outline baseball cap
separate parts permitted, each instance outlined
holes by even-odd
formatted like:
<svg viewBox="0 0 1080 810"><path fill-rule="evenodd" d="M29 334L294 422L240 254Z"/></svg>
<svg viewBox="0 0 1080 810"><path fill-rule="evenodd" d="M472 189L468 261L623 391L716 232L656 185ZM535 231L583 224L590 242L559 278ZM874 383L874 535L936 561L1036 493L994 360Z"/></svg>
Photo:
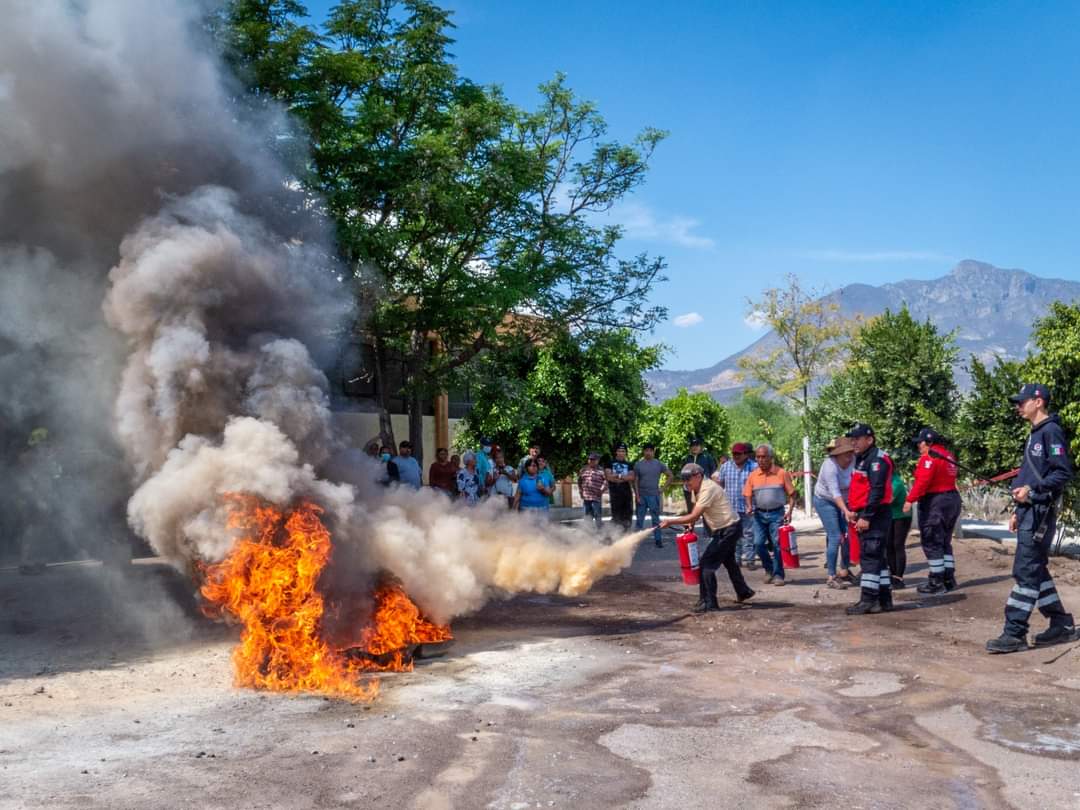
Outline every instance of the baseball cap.
<svg viewBox="0 0 1080 810"><path fill-rule="evenodd" d="M742 442L737 442L731 446L731 450L732 454L741 453L751 453L753 449L750 444Z"/></svg>
<svg viewBox="0 0 1080 810"><path fill-rule="evenodd" d="M695 463L688 463L683 466L680 472L680 479L685 481L690 479L695 475L704 475L704 469L699 465Z"/></svg>
<svg viewBox="0 0 1080 810"><path fill-rule="evenodd" d="M587 457L589 459L598 459L600 458L600 454L596 452L590 452Z"/></svg>
<svg viewBox="0 0 1080 810"><path fill-rule="evenodd" d="M490 447L493 443L491 439L486 437L481 437L479 441L480 446L485 447Z"/></svg>
<svg viewBox="0 0 1080 810"><path fill-rule="evenodd" d="M1050 400L1050 393L1048 389L1045 385L1032 383L1023 384L1018 393L1009 397L1009 401L1015 404L1018 404L1037 397L1042 399L1048 404Z"/></svg>
<svg viewBox="0 0 1080 810"><path fill-rule="evenodd" d="M622 450L628 450L627 445L624 443L620 443L616 445L615 445L614 449L615 451Z"/></svg>
<svg viewBox="0 0 1080 810"><path fill-rule="evenodd" d="M925 442L929 444L941 443L943 441L943 437L936 431L928 427L923 427L913 439L913 443Z"/></svg>
<svg viewBox="0 0 1080 810"><path fill-rule="evenodd" d="M867 424L858 422L845 434L845 437L850 439L869 436L870 437L876 437L873 428Z"/></svg>
<svg viewBox="0 0 1080 810"><path fill-rule="evenodd" d="M694 436L689 439L689 446L698 445L702 445L703 443L702 438L698 436Z"/></svg>

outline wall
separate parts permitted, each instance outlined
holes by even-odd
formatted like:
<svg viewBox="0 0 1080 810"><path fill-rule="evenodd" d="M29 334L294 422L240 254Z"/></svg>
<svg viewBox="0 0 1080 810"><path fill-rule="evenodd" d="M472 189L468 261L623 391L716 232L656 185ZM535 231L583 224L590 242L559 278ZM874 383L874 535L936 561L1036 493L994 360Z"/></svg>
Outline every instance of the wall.
<svg viewBox="0 0 1080 810"><path fill-rule="evenodd" d="M363 448L369 441L378 437L379 431L379 418L377 413L359 412L336 412L333 414L335 427L345 436L354 447ZM426 483L427 469L431 462L435 460L435 416L423 416L423 470ZM408 438L408 415L395 414L391 416L395 439L399 442ZM451 452L453 452L453 442L462 419L449 419L449 430L451 438Z"/></svg>

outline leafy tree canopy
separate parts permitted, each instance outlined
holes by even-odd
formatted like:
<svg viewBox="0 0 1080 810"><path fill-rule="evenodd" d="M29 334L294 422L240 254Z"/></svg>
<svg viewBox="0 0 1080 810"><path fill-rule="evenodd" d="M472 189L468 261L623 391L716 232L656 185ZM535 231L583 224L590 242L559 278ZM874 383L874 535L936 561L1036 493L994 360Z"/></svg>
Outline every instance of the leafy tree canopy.
<svg viewBox="0 0 1080 810"><path fill-rule="evenodd" d="M637 427L637 440L632 449L637 453L643 443L653 443L656 447L657 457L672 467L673 472L679 472L672 465L677 465L688 452L688 439L696 436L701 437L706 449L716 457L726 451L730 434L729 418L726 409L705 392L690 394L684 387L673 397L659 404L650 406L643 413Z"/></svg>
<svg viewBox="0 0 1080 810"><path fill-rule="evenodd" d="M851 344L849 361L819 393L810 411L810 423L814 441L819 447L847 431L855 421L867 422L874 427L878 444L902 461L909 461L917 455L910 441L921 427L929 425L947 433L957 409L957 395L952 368L957 352L952 333L941 335L929 319L921 324L914 320L905 306L896 314L888 310L861 328Z"/></svg>
<svg viewBox="0 0 1080 810"><path fill-rule="evenodd" d="M800 418L781 401L767 399L752 393L748 393L726 408L730 426L730 437L732 442L748 442L756 446L762 443L767 443L773 446L778 464L789 470L800 470L802 463L802 430Z"/></svg>

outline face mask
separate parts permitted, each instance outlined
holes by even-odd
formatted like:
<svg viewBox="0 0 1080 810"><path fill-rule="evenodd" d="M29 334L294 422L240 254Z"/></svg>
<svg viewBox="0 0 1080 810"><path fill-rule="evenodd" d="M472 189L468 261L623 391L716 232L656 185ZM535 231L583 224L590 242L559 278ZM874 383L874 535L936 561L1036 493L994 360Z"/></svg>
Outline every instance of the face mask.
<svg viewBox="0 0 1080 810"><path fill-rule="evenodd" d="M487 446L481 448L485 455L486 454L490 454L491 451L491 447Z"/></svg>
<svg viewBox="0 0 1080 810"><path fill-rule="evenodd" d="M381 456L382 461L386 462L390 460L391 458L391 454L389 453L382 453Z"/></svg>

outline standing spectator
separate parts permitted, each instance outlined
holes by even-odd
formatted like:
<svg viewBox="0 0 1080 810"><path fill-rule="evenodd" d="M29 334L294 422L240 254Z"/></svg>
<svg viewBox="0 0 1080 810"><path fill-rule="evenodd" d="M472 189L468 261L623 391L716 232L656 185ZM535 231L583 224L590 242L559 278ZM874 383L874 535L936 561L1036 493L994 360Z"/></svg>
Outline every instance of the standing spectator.
<svg viewBox="0 0 1080 810"><path fill-rule="evenodd" d="M608 487L612 521L625 532L630 531L633 514L633 489L634 473L627 459L627 448L625 444L619 444L615 450L615 457L605 469L605 476L608 483Z"/></svg>
<svg viewBox="0 0 1080 810"><path fill-rule="evenodd" d="M534 443L529 446L527 454L519 460L518 471L519 477L524 476L526 463L531 459L538 459L541 451L539 445Z"/></svg>
<svg viewBox="0 0 1080 810"><path fill-rule="evenodd" d="M404 440L399 443L398 455L394 460L397 467L401 482L416 489L420 489L422 485L422 472L419 464L412 455L412 445L408 440Z"/></svg>
<svg viewBox="0 0 1080 810"><path fill-rule="evenodd" d="M460 469L462 465L461 460L461 456L455 453L450 458L450 464L454 467L455 472Z"/></svg>
<svg viewBox="0 0 1080 810"><path fill-rule="evenodd" d="M481 495L481 481L477 466L476 454L472 451L466 451L463 456L464 467L457 472L456 479L456 485L458 497L463 500L470 506L474 506L479 502Z"/></svg>
<svg viewBox="0 0 1080 810"><path fill-rule="evenodd" d="M689 464L697 464L705 470L706 477L711 479L717 468L717 464L711 455L703 450L703 443L700 437L692 437L689 441L689 452L682 461L682 466ZM689 489L684 485L684 497L688 513L692 508L692 495ZM693 530L694 526L690 524L687 531Z"/></svg>
<svg viewBox="0 0 1080 810"><path fill-rule="evenodd" d="M539 477L544 485L550 492L554 492L555 486L555 477L544 456L537 456L538 472Z"/></svg>
<svg viewBox="0 0 1080 810"><path fill-rule="evenodd" d="M549 508L549 498L551 491L543 483L539 476L539 466L536 459L527 459L525 466L525 474L521 477L513 503L515 509L543 512L547 512Z"/></svg>
<svg viewBox="0 0 1080 810"><path fill-rule="evenodd" d="M429 485L454 497L457 493L456 482L457 469L448 458L448 449L439 447L436 452L436 460L430 465L428 477Z"/></svg>
<svg viewBox="0 0 1080 810"><path fill-rule="evenodd" d="M380 454L381 445L377 439L369 441L365 447L364 452L367 456L373 459L378 459Z"/></svg>
<svg viewBox="0 0 1080 810"><path fill-rule="evenodd" d="M515 484L518 478L516 468L506 464L503 451L499 450L495 452L493 468L494 479L491 490L498 496L504 498L508 508L512 508L515 494Z"/></svg>
<svg viewBox="0 0 1080 810"><path fill-rule="evenodd" d="M779 546L779 526L790 522L795 502L795 490L789 474L775 462L773 448L767 443L758 446L755 452L756 469L751 472L744 487L743 494L754 517L755 545L767 577L765 583L781 586L785 585L785 576ZM775 556L770 557L770 546Z"/></svg>
<svg viewBox="0 0 1080 810"><path fill-rule="evenodd" d="M704 470L700 465L688 464L681 469L680 478L686 482L695 499L694 507L688 514L667 518L660 523L662 527L675 524L692 524L701 516L711 539L700 559L699 603L693 611L704 612L718 610L716 572L722 566L726 568L738 601L743 602L754 596L755 592L748 586L735 559L736 546L740 532L739 520L719 486L704 474Z"/></svg>
<svg viewBox="0 0 1080 810"><path fill-rule="evenodd" d="M731 450L732 458L724 462L712 477L723 489L730 505L739 518L741 534L736 555L737 562L741 565L745 564L750 570L754 570L756 554L754 539L753 518L743 491L748 477L757 466L752 457L753 450L750 444L741 442L733 444Z"/></svg>
<svg viewBox="0 0 1080 810"><path fill-rule="evenodd" d="M385 486L400 482L400 476L398 467L393 458L392 448L384 444L380 449L380 454L379 456L382 467L381 472L377 481Z"/></svg>
<svg viewBox="0 0 1080 810"><path fill-rule="evenodd" d="M479 452L475 453L477 471L480 477L481 497L485 495L494 478L492 474L493 468L492 452L493 450L493 442L488 438L481 438Z"/></svg>
<svg viewBox="0 0 1080 810"><path fill-rule="evenodd" d="M851 440L841 437L834 441L828 455L820 468L813 495L813 505L822 521L826 536L826 565L828 572L827 587L834 589L846 589L854 580L850 572L849 546L847 540L848 525L846 520L848 491L850 487L854 454L854 447ZM838 552L841 558L841 565L838 572L837 563Z"/></svg>
<svg viewBox="0 0 1080 810"><path fill-rule="evenodd" d="M667 465L655 458L655 445L648 443L642 447L643 458L635 463L633 470L634 474L633 487L636 500L636 527L639 532L644 528L644 518L647 511L650 516L650 521L654 531L654 542L657 548L662 547L662 532L660 527L661 495L660 477L664 476L664 487L667 487L673 475Z"/></svg>
<svg viewBox="0 0 1080 810"><path fill-rule="evenodd" d="M579 492L583 500L585 520L594 519L596 529L600 530L602 523L602 495L607 486L605 473L599 466L600 455L595 452L589 452L587 460L587 466L579 472L578 483Z"/></svg>
<svg viewBox="0 0 1080 810"><path fill-rule="evenodd" d="M893 498L891 503L892 519L891 532L887 539L886 554L893 590L906 588L903 577L906 570L906 542L912 523L911 512L904 509L908 490L898 470L894 468L892 483Z"/></svg>

